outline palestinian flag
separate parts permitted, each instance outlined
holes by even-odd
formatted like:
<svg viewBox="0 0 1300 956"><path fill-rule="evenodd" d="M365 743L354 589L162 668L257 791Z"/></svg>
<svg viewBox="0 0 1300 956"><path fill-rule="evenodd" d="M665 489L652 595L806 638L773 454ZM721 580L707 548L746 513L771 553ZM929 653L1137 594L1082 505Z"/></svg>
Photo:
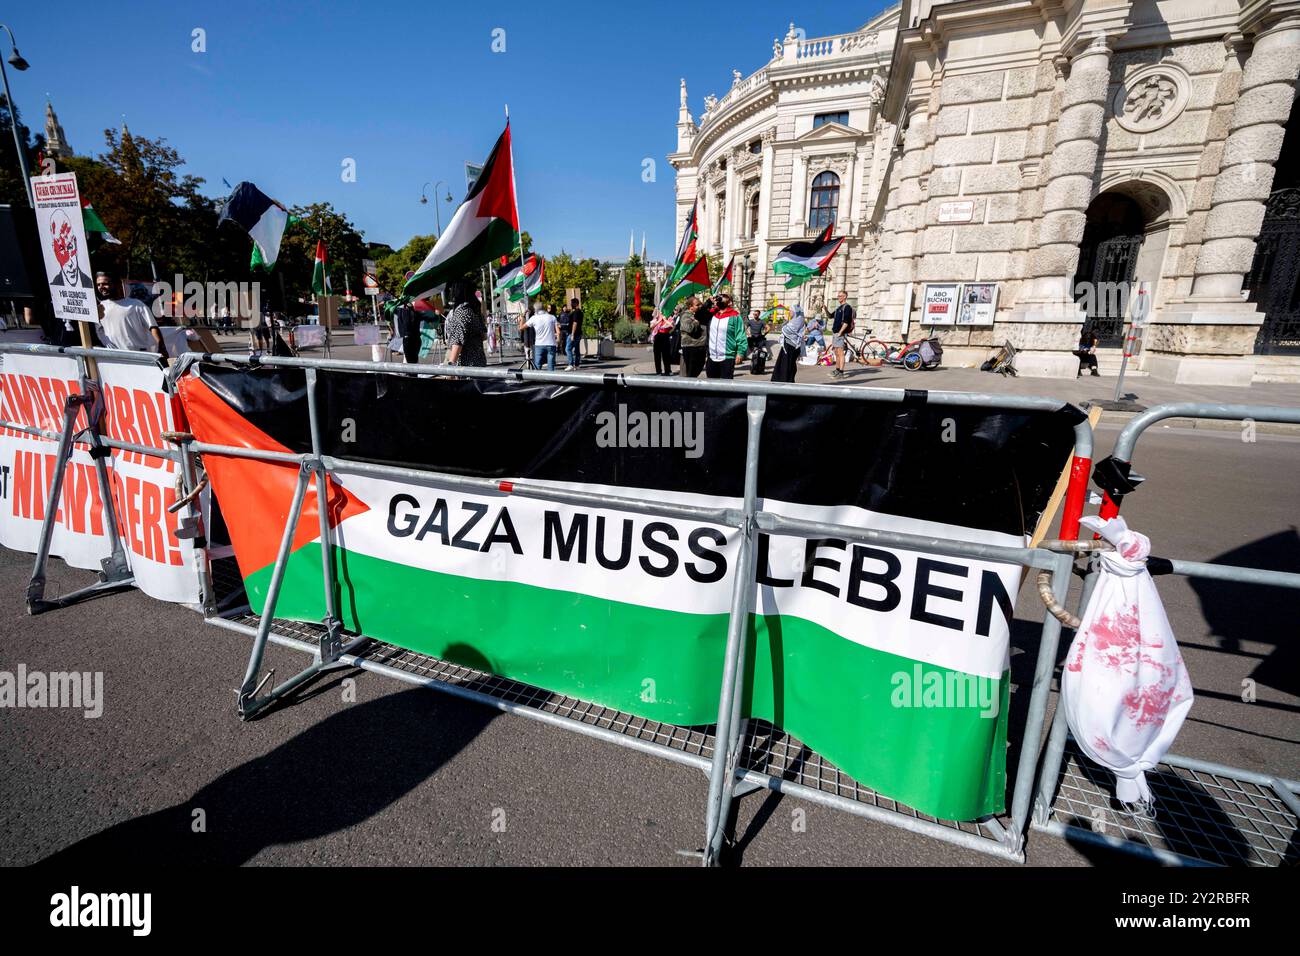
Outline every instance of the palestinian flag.
<svg viewBox="0 0 1300 956"><path fill-rule="evenodd" d="M598 492L638 501L664 499L706 508L740 508L743 462L733 438L746 430L746 404L729 394L697 392L689 404L702 413L696 459L679 448L602 446L593 438L680 410L682 399L669 391L479 380L468 393L463 381L339 371L316 382L321 406L357 415L355 443L323 434L324 454L483 479L492 490L469 490L386 475L329 474L325 520L344 630L652 720L690 727L714 722L742 537L735 530L701 521L529 497L515 485ZM747 665L740 716L772 722L875 792L945 820L973 820L1005 807L1010 627L1023 569L1014 563L775 532L755 532ZM771 515L935 538L1022 548L1071 453L1079 409L1036 410L834 401L792 396L769 404L759 441L782 452L763 459L763 510ZM199 361L177 383L190 431L203 443L301 453L308 402L299 369L245 370ZM296 464L209 455L208 468L253 613L262 613L299 472ZM319 623L325 613L318 494L310 487L291 537L275 618ZM827 433L867 436L872 454L847 457ZM645 675L671 675L671 693L645 694ZM956 433L981 440L946 442L944 420L956 417Z"/></svg>
<svg viewBox="0 0 1300 956"><path fill-rule="evenodd" d="M783 248L776 257L773 264L773 270L776 274L789 276L785 288L793 288L823 273L843 242L845 237L835 239L830 236L833 224L827 226L821 235L814 239L794 242Z"/></svg>
<svg viewBox="0 0 1300 956"><path fill-rule="evenodd" d="M539 258L531 253L525 258L521 256L510 262L502 261L494 291L500 292L512 289L524 283L534 275L540 264Z"/></svg>
<svg viewBox="0 0 1300 956"><path fill-rule="evenodd" d="M327 256L326 247L322 239L318 239L315 252L311 291L318 296L328 294L330 290L330 285L327 267Z"/></svg>
<svg viewBox="0 0 1300 956"><path fill-rule="evenodd" d="M720 293L725 286L730 291L733 287L733 278L734 254L733 254L725 269L711 288L711 294L716 295Z"/></svg>
<svg viewBox="0 0 1300 956"><path fill-rule="evenodd" d="M119 240L112 236L89 202L83 196L82 201L83 222L86 233L98 233L104 241L111 244L121 244Z"/></svg>
<svg viewBox="0 0 1300 956"><path fill-rule="evenodd" d="M707 257L701 256L689 269L685 275L678 281L664 297L660 310L664 315L670 315L678 302L695 293L708 290L710 286Z"/></svg>
<svg viewBox="0 0 1300 956"><path fill-rule="evenodd" d="M667 284L671 288L677 284L695 262L697 256L696 243L698 236L698 218L697 214L698 200L696 200L685 225L673 269L669 275Z"/></svg>
<svg viewBox="0 0 1300 956"><path fill-rule="evenodd" d="M483 171L426 258L406 283L403 291L416 299L426 298L449 280L457 278L500 256L511 253L520 241L513 169L510 127L508 123L484 164Z"/></svg>
<svg viewBox="0 0 1300 956"><path fill-rule="evenodd" d="M247 231L261 251L261 263L268 269L274 266L277 259L284 231L290 219L289 213L283 206L263 193L251 182L243 181L236 186L222 208L219 218L218 225L227 220L232 220Z"/></svg>
<svg viewBox="0 0 1300 956"><path fill-rule="evenodd" d="M544 261L541 257L531 256L529 260L535 260L535 266L525 278L514 286L509 300L515 302L536 296L541 290L544 280Z"/></svg>

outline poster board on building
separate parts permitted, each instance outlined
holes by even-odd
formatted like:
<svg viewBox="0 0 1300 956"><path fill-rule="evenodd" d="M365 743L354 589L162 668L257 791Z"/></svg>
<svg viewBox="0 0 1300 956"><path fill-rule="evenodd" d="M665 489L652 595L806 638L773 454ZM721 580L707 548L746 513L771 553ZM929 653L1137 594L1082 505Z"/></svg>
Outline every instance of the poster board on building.
<svg viewBox="0 0 1300 956"><path fill-rule="evenodd" d="M90 267L88 248L75 172L68 172L31 178L35 201L36 222L45 265L47 281L56 317L64 322L81 321L98 323L98 309Z"/></svg>
<svg viewBox="0 0 1300 956"><path fill-rule="evenodd" d="M971 326L993 326L997 304L998 294L998 284L989 282L963 283L961 291L959 310L957 316L957 324Z"/></svg>
<svg viewBox="0 0 1300 956"><path fill-rule="evenodd" d="M927 283L924 287L921 324L925 326L942 325L953 325L955 321L961 285L957 283Z"/></svg>

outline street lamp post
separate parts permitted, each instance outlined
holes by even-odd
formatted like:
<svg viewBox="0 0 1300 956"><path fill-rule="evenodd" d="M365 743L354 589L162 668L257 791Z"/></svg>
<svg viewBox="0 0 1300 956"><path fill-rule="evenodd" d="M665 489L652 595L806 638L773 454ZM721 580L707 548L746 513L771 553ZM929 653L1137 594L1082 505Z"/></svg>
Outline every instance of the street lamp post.
<svg viewBox="0 0 1300 956"><path fill-rule="evenodd" d="M0 77L3 81L3 85L20 171L31 206L35 209L35 200L26 159L18 130L18 121L13 97L11 93L3 62L0 62ZM19 71L26 71L29 65L19 52L11 29L6 24L0 24L9 37L12 50L7 62Z"/></svg>
<svg viewBox="0 0 1300 956"><path fill-rule="evenodd" d="M445 181L439 181L434 184L435 190L434 202L435 208L435 215L438 237L441 238L440 207L440 202L438 194L438 187L445 185ZM428 197L424 194L429 184L427 181L422 188L422 193L420 201L423 204L428 204ZM446 201L450 203L452 199L450 192L448 191Z"/></svg>

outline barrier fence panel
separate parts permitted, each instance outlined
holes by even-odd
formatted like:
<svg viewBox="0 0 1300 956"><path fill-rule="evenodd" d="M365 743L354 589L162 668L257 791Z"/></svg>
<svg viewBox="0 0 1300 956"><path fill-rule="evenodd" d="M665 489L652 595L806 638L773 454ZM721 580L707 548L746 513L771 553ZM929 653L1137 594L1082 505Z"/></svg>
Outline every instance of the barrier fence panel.
<svg viewBox="0 0 1300 956"><path fill-rule="evenodd" d="M151 449L177 464L186 498L210 480L230 533L235 559L217 558L201 584L210 623L254 637L238 708L248 718L326 669L354 665L698 767L709 775L702 860L715 864L727 844L731 802L761 786L989 853L1023 860L1023 841L1060 629L1059 619L1045 614L1016 780L1006 781L1007 641L1014 596L1027 569L1046 570L1056 599L1064 600L1073 558L1024 543L1074 446L1068 502L1081 509L1093 434L1081 412L1054 400L977 394L721 382L634 376L440 368L436 379L399 364L205 355L185 357L171 369L189 424L172 450ZM645 449L627 428L632 416L699 415L704 443L677 447ZM311 653L310 666L278 685L261 667L268 642ZM413 585L439 619L412 622L382 588L389 575ZM921 682L969 689L971 698L922 703ZM506 447L477 444L477 435L501 436L516 415L518 440ZM615 442L592 454L592 425L603 420ZM249 606L214 615L215 607L242 587ZM913 639L920 633L937 649L917 659ZM848 432L855 443L829 446L818 436ZM1077 529L1078 513L1065 513L1062 530Z"/></svg>
<svg viewBox="0 0 1300 956"><path fill-rule="evenodd" d="M1073 841L1104 846L1173 865L1294 865L1298 862L1297 835L1300 831L1300 783L1281 774L1263 773L1170 753L1146 776L1156 798L1156 817L1117 808L1112 798L1114 781L1109 772L1092 764L1073 743L1062 707L1058 703L1038 777L1032 827ZM1092 478L1104 494L1100 517L1116 517L1125 496L1136 490L1145 479L1132 469L1132 456L1138 440L1150 425L1173 418L1215 419L1300 424L1300 408L1215 403L1174 403L1153 407L1129 421L1121 431L1111 456L1097 463ZM1300 590L1300 574L1263 569L1152 557L1147 560L1151 575L1175 574L1190 577ZM1095 557L1091 563L1078 601L1081 615L1099 578ZM1110 550L1110 545L1100 540L1075 544L1081 553ZM1078 617L1057 609L1069 627L1078 628Z"/></svg>
<svg viewBox="0 0 1300 956"><path fill-rule="evenodd" d="M166 448L163 436L174 427L176 411L165 388L166 373L156 356L108 350L71 352L42 346L0 345L0 467L7 476L0 513L0 544L37 554L28 595L29 612L38 613L134 585L157 599L203 605L206 592L203 575L205 542L196 537L204 500L190 495L193 472L187 453ZM71 566L99 571L100 582L56 599L45 596L46 568L51 554L65 558Z"/></svg>

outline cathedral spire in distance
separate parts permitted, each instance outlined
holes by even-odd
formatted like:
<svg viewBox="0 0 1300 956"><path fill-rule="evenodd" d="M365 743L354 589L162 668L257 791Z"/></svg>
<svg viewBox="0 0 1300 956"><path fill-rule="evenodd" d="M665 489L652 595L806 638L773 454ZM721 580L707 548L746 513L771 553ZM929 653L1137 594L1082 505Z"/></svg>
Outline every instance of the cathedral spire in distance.
<svg viewBox="0 0 1300 956"><path fill-rule="evenodd" d="M73 151L67 141L51 102L47 99L47 105L45 123L46 155L56 158L66 158L73 155Z"/></svg>

